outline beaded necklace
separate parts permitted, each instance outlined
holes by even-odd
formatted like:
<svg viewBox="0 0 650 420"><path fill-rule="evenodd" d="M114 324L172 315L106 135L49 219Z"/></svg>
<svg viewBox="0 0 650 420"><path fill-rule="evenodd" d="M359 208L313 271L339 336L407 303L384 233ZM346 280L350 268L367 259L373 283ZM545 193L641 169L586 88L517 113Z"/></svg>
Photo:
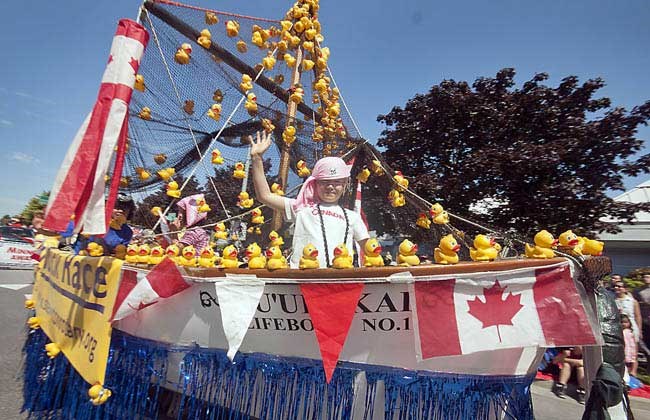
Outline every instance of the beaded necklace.
<svg viewBox="0 0 650 420"><path fill-rule="evenodd" d="M324 224L322 213L320 206L318 202L317 207L320 220L320 224L323 238L324 247L326 262L326 266L330 269L331 265L329 258L328 246L327 241ZM349 221L348 216L344 208L339 204L339 206L343 212L345 218L346 224L344 239L343 243L347 243L347 239L349 231Z"/></svg>

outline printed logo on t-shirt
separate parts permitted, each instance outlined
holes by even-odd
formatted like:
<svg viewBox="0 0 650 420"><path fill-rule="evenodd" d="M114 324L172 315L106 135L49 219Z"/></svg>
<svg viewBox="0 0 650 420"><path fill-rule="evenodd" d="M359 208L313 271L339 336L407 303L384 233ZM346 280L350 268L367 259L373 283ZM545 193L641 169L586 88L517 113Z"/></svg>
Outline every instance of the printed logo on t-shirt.
<svg viewBox="0 0 650 420"><path fill-rule="evenodd" d="M327 209L325 209L321 208L321 214L324 216L329 216L337 218L341 220L345 220L345 217L341 214L337 212ZM312 209L312 215L316 216L317 214L318 216L318 210L315 206Z"/></svg>

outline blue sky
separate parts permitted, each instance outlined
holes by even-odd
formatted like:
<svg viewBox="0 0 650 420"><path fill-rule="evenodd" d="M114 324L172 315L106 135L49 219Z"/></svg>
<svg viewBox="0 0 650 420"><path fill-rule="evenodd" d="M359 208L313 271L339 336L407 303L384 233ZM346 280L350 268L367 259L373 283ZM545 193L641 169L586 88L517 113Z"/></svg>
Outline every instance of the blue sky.
<svg viewBox="0 0 650 420"><path fill-rule="evenodd" d="M549 72L551 86L567 75L575 74L582 80L601 76L608 83L600 94L610 97L615 105L630 108L650 98L650 9L645 0L613 1L583 0L539 2L516 0L458 0L454 2L363 0L322 0L320 16L326 45L332 50L330 65L346 101L364 136L374 142L383 128L375 118L447 78L472 81L480 76L492 76L502 67L515 67L520 84L537 72ZM135 18L140 2L131 0L117 0L92 2L70 0L63 2L28 3L7 0L0 5L0 37L3 41L3 63L0 80L0 141L2 145L0 172L0 215L19 212L31 196L49 189L69 144L82 121L93 105L117 21L123 17ZM188 0L189 4L263 17L279 18L293 2L276 0L219 1ZM627 180L626 187L632 187L650 176ZM638 137L650 140L650 130L642 127Z"/></svg>

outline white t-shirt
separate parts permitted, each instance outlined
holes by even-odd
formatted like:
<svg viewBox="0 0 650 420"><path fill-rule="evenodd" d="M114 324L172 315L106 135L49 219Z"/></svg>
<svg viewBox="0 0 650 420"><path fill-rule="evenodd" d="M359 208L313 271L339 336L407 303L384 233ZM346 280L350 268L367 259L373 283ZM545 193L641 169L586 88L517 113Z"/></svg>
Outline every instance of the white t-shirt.
<svg viewBox="0 0 650 420"><path fill-rule="evenodd" d="M295 220L295 225L293 239L293 253L290 259L290 268L298 268L303 249L307 244L312 243L317 249L319 253L318 257L321 268L326 268L325 250L320 219L317 206L313 205L301 208L297 213L293 211L293 205L296 200L285 197L285 218L289 221ZM330 264L332 261L334 248L344 241L346 222L342 206L322 203L320 206L326 235ZM354 241L360 241L369 238L368 231L359 214L345 208L349 224L346 246L351 256L354 249Z"/></svg>

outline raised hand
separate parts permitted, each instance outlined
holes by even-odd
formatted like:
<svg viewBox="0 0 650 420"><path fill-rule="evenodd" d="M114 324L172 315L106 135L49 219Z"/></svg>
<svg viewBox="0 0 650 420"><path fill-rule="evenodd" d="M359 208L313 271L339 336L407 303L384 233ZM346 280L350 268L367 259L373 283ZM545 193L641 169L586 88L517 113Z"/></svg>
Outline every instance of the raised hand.
<svg viewBox="0 0 650 420"><path fill-rule="evenodd" d="M251 157L257 156L261 157L268 149L271 145L272 141L271 138L271 134L264 131L256 133L256 139L252 139L251 149L250 151Z"/></svg>

